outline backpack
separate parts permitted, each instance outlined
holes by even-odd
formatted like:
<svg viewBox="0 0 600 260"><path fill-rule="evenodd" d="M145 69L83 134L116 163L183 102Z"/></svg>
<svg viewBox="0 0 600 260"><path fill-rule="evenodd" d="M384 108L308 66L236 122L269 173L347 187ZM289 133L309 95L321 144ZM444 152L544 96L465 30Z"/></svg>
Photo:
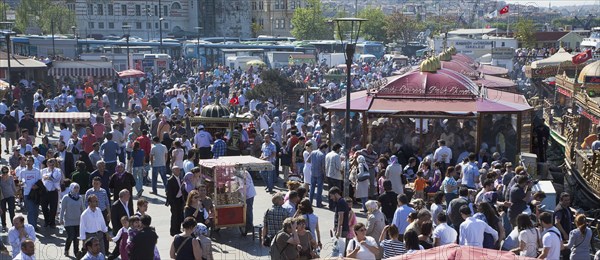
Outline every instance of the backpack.
<svg viewBox="0 0 600 260"><path fill-rule="evenodd" d="M277 240L278 236L280 236L283 231L279 231L272 240L271 242L270 249L270 253L271 259L282 259L282 254L285 249L289 246L289 243L286 242L286 244L284 248L280 249L279 248L277 245Z"/></svg>

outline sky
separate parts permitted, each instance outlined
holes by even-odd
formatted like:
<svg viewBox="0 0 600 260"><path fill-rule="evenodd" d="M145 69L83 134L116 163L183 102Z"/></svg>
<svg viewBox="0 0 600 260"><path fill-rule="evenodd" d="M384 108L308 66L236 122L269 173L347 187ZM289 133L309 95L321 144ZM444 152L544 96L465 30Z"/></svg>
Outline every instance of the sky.
<svg viewBox="0 0 600 260"><path fill-rule="evenodd" d="M539 7L547 7L551 3L552 6L559 6L588 5L597 3L600 1L590 0L538 0L534 1L526 0L507 0L506 2L510 4L510 3L514 3L525 4L532 2L536 3Z"/></svg>

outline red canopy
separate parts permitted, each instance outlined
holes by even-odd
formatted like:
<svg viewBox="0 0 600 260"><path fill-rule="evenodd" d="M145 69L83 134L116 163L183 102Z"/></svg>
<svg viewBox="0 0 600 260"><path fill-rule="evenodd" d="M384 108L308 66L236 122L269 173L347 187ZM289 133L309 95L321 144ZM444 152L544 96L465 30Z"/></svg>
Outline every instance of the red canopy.
<svg viewBox="0 0 600 260"><path fill-rule="evenodd" d="M351 111L364 111L368 110L371 103L373 99L373 94L369 95L366 90L362 90L364 91L359 91L351 93L350 97L351 105ZM332 102L324 103L320 105L327 110L346 110L346 96L339 99Z"/></svg>
<svg viewBox="0 0 600 260"><path fill-rule="evenodd" d="M482 86L489 88L510 88L515 86L514 82L512 80L504 78L489 75L485 75L485 76L479 79L473 81L477 84L477 85Z"/></svg>
<svg viewBox="0 0 600 260"><path fill-rule="evenodd" d="M466 63L462 62L458 60L454 60L450 61L442 61L442 68L452 70L460 73L470 78L476 78L480 73L471 66Z"/></svg>
<svg viewBox="0 0 600 260"><path fill-rule="evenodd" d="M406 260L410 259L419 260L439 260L470 259L483 259L506 260L521 260L536 259L532 258L519 256L509 251L504 251L467 246L460 246L456 244L452 244L443 246L436 247L426 250L420 250L410 254L406 254L389 259L399 259Z"/></svg>
<svg viewBox="0 0 600 260"><path fill-rule="evenodd" d="M132 78L143 77L147 75L143 72L138 70L132 69L128 69L117 73L120 78Z"/></svg>

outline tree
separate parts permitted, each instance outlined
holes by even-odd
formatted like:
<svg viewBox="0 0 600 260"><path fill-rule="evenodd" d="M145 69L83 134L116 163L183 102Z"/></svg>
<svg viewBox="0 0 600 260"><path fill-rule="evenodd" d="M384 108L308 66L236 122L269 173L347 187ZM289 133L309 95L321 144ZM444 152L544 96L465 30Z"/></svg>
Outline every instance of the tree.
<svg viewBox="0 0 600 260"><path fill-rule="evenodd" d="M327 23L323 14L322 5L320 0L307 0L307 4L306 7L298 8L295 9L291 22L293 26L291 33L295 38L305 40L317 40L332 39L332 27Z"/></svg>
<svg viewBox="0 0 600 260"><path fill-rule="evenodd" d="M32 28L40 30L42 33L46 34L51 33L53 24L54 28L54 32L60 34L69 33L71 26L75 25L75 14L65 6L51 4L49 0L22 0L16 10L16 29L27 34L27 30Z"/></svg>
<svg viewBox="0 0 600 260"><path fill-rule="evenodd" d="M523 19L519 21L518 21L515 27L515 38L521 43L523 47L530 48L531 48L535 47L536 43L535 34L536 30L533 21L528 19Z"/></svg>
<svg viewBox="0 0 600 260"><path fill-rule="evenodd" d="M404 15L402 12L396 11L387 17L385 26L387 37L390 42L395 42L402 41L407 43L413 40L418 34L418 33L424 29L424 24L417 22L414 18Z"/></svg>
<svg viewBox="0 0 600 260"><path fill-rule="evenodd" d="M247 92L247 99L256 99L266 101L270 98L274 101L281 101L290 91L294 84L289 78L282 74L279 70L273 69L263 70L260 77L262 79L262 83L255 86L254 88Z"/></svg>
<svg viewBox="0 0 600 260"><path fill-rule="evenodd" d="M386 28L386 16L383 11L379 8L372 7L368 7L361 10L358 15L359 18L363 18L369 20L362 24L361 35L363 35L366 40L383 42L387 40L385 26Z"/></svg>
<svg viewBox="0 0 600 260"><path fill-rule="evenodd" d="M253 37L258 37L259 32L261 32L264 28L259 23L253 22L251 25L251 29Z"/></svg>

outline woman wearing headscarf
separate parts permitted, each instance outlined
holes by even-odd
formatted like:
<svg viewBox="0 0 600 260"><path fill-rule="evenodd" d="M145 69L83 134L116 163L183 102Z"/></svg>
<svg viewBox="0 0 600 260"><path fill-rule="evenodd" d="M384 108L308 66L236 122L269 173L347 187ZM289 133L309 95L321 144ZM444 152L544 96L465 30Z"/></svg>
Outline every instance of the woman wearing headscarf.
<svg viewBox="0 0 600 260"><path fill-rule="evenodd" d="M355 197L360 198L363 205L363 212L367 212L366 203L368 199L369 188L370 182L368 177L364 178L360 176L368 176L370 175L369 171L369 167L364 156L360 155L357 159L358 165L358 174L356 188Z"/></svg>
<svg viewBox="0 0 600 260"><path fill-rule="evenodd" d="M404 184L402 181L402 175L403 171L402 167L403 166L398 163L398 156L394 155L390 157L389 165L387 167L385 171L385 178L391 181L392 183L392 190L398 194L403 194Z"/></svg>
<svg viewBox="0 0 600 260"><path fill-rule="evenodd" d="M381 212L380 207L378 202L374 200L370 200L366 202L366 206L368 214L366 227L367 229L366 235L374 238L377 242L379 244L380 235L383 231L384 227L386 226L385 221L385 215Z"/></svg>
<svg viewBox="0 0 600 260"><path fill-rule="evenodd" d="M119 198L119 192L124 189L128 190L130 194L132 194L133 188L136 184L135 179L131 173L125 171L125 166L122 162L118 162L116 167L115 172L110 178L109 184L109 188L113 196L113 201L117 201ZM129 208L129 212L133 212L133 196L130 196L128 206Z"/></svg>
<svg viewBox="0 0 600 260"><path fill-rule="evenodd" d="M61 224L64 225L67 234L67 238L66 238L64 255L69 257L69 250L71 246L71 242L73 245L73 251L74 255L77 255L79 251L79 242L78 237L79 233L80 217L85 209L84 203L84 199L79 195L80 189L79 184L75 183L71 183L68 189L69 189L68 194L64 195L61 201L61 208L59 218Z"/></svg>
<svg viewBox="0 0 600 260"><path fill-rule="evenodd" d="M206 225L199 222L194 230L193 235L199 242L202 250L202 259L207 260L213 260L212 247L212 242L210 238L208 238L208 229Z"/></svg>

